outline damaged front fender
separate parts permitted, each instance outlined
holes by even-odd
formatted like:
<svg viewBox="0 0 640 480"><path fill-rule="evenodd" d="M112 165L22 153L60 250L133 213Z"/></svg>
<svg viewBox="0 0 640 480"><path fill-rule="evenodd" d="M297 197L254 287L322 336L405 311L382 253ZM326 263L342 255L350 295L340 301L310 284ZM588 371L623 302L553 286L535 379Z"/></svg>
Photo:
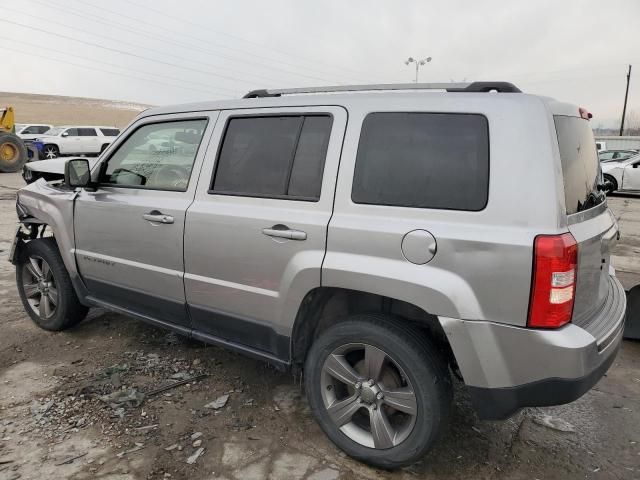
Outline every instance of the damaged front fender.
<svg viewBox="0 0 640 480"><path fill-rule="evenodd" d="M49 184L41 179L18 190L16 207L21 224L46 224L52 231L57 243L64 264L72 279L77 278L78 274L74 255L75 241L73 227L73 211L76 192Z"/></svg>

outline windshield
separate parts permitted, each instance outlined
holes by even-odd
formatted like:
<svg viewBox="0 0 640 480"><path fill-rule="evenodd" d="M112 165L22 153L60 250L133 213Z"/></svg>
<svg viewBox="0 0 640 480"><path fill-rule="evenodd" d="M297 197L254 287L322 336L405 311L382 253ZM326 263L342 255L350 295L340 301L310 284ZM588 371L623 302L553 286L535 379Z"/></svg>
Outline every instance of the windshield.
<svg viewBox="0 0 640 480"><path fill-rule="evenodd" d="M600 164L592 131L587 120L578 117L564 116L554 116L555 125L560 153L563 175L565 198L566 214L573 214L593 207L603 202L605 198L604 194L597 189L600 182Z"/></svg>
<svg viewBox="0 0 640 480"><path fill-rule="evenodd" d="M46 132L46 135L51 136L56 136L63 132L65 129L66 131L66 127L53 127Z"/></svg>

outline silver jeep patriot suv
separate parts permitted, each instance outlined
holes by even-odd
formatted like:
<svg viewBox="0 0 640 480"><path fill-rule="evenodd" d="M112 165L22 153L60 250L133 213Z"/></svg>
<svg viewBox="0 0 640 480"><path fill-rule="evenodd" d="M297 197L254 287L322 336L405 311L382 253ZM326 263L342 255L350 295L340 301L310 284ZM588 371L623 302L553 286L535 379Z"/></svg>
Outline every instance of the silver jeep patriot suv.
<svg viewBox="0 0 640 480"><path fill-rule="evenodd" d="M270 362L278 367L303 370L306 392L313 414L329 438L350 456L378 467L395 468L421 459L447 424L452 400L452 373L462 379L481 418L502 420L525 406L549 406L573 401L590 389L610 367L620 346L626 307L625 294L610 264L610 252L618 237L618 226L607 204L588 112L576 106L522 92L508 82L477 82L469 84L380 85L250 92L241 100L154 108L143 112L104 153L91 170L85 158L67 161L64 182L35 181L18 192L17 209L20 222L12 254L20 296L31 319L45 330L63 330L82 320L90 306L105 308Z"/></svg>

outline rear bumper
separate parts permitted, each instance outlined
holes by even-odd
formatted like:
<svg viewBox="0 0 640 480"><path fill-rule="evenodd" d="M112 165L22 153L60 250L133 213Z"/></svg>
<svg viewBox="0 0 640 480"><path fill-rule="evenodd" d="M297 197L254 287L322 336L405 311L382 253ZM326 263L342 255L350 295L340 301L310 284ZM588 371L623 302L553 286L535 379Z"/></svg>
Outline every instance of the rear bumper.
<svg viewBox="0 0 640 480"><path fill-rule="evenodd" d="M478 414L482 419L501 419L509 417L523 407L557 405L570 402L580 397L597 383L614 361L622 340L626 308L625 293L617 278L610 276L611 286L605 307L596 312L598 331L591 332L574 324L569 324L559 330L536 330L482 321L469 321L440 318Z"/></svg>

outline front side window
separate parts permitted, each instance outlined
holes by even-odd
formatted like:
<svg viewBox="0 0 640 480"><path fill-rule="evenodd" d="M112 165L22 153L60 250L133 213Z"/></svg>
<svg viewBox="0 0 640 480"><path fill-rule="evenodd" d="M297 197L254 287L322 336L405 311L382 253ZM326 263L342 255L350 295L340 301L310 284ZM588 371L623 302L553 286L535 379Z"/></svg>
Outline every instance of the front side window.
<svg viewBox="0 0 640 480"><path fill-rule="evenodd" d="M405 207L478 211L484 208L488 199L489 163L489 139L487 119L482 115L474 114L421 113L373 113L368 115L363 122L357 155L352 190L352 199L355 203Z"/></svg>
<svg viewBox="0 0 640 480"><path fill-rule="evenodd" d="M100 176L100 183L108 185L179 191L186 191L197 152L207 125L207 119L196 119L157 123L142 126L135 130L118 148L109 159Z"/></svg>
<svg viewBox="0 0 640 480"><path fill-rule="evenodd" d="M69 128L63 133L66 133L66 136L72 137L79 136L79 133L77 128Z"/></svg>
<svg viewBox="0 0 640 480"><path fill-rule="evenodd" d="M212 193L242 196L267 197L315 201L319 200L326 154L332 123L332 117L328 115L237 117L229 120L217 161L216 173L212 186Z"/></svg>

